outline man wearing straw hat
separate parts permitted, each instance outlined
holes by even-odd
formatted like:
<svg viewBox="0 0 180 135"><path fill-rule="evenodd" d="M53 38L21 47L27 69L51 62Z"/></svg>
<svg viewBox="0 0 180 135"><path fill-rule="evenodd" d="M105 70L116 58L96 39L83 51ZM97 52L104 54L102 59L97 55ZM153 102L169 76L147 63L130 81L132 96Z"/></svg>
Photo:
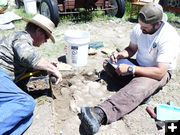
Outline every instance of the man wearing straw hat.
<svg viewBox="0 0 180 135"><path fill-rule="evenodd" d="M8 37L3 37L0 41L0 64L1 62L0 68L8 74L12 79L20 88L25 89L25 86L28 80L28 78L23 77L26 73L38 70L43 70L48 71L48 72L56 77L56 84L60 82L62 78L60 73L54 64L55 63L50 63L46 58L40 55L34 47L39 47L44 43L50 38L54 44L55 40L52 34L51 34L54 27L54 23L49 19L42 15L38 14L31 19L23 18L26 22L28 22L26 26L25 31L18 31L14 33Z"/></svg>
<svg viewBox="0 0 180 135"><path fill-rule="evenodd" d="M44 57L39 54L34 47L39 47L50 38L54 44L55 40L52 35L52 31L54 27L54 23L49 19L42 15L38 14L31 19L23 18L27 23L25 31L18 31L14 33L8 37L3 37L0 41L0 134L10 134L19 135L23 133L30 125L32 123L34 106L35 106L35 102L33 98L23 91L22 91L29 79L22 79L23 75L29 72L40 70L44 70L53 75L56 79L56 84L63 80L62 79L61 75L55 64L50 62Z"/></svg>
<svg viewBox="0 0 180 135"><path fill-rule="evenodd" d="M102 124L109 124L118 120L128 113L132 111L146 99L150 96L157 92L161 88L166 85L169 81L171 77L172 73L176 66L177 57L179 49L180 38L176 31L169 23L163 19L168 17L163 13L162 7L158 4L153 3L149 3L140 9L138 20L138 24L134 27L130 36L130 45L123 50L119 52L114 53L110 56L110 60L114 63L121 59L126 60L126 63L120 63L115 69L110 63L106 62L103 64L105 71L109 75L112 80L117 82L120 87L119 91L106 100L102 103L97 105L94 107L81 107L81 127L89 134L95 134L99 129ZM136 59L129 59L136 54L137 52ZM129 64L130 62L127 63L127 58L134 64Z"/></svg>

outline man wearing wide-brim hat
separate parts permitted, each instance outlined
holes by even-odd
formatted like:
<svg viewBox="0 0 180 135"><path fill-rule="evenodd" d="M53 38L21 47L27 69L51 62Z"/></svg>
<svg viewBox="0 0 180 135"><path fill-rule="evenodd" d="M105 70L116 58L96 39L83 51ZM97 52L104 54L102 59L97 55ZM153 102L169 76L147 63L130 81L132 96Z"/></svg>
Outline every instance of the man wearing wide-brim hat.
<svg viewBox="0 0 180 135"><path fill-rule="evenodd" d="M27 23L25 31L17 31L7 37L3 37L0 41L0 134L14 134L19 135L23 133L29 126L32 122L35 103L34 99L22 90L26 90L26 85L29 79L29 76L23 77L25 75L29 72L33 72L41 70L46 71L51 74L56 78L56 84L63 80L62 79L61 75L55 64L50 62L44 57L39 54L34 47L40 47L44 43L50 38L54 44L55 40L52 34L52 30L54 29L54 23L49 19L42 15L38 14L31 19L23 18Z"/></svg>

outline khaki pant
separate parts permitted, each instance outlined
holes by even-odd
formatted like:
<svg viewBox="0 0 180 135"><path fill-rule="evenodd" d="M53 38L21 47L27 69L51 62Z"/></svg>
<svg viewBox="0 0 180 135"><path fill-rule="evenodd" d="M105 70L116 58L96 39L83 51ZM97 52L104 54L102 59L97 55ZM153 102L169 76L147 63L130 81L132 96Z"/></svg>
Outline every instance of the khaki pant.
<svg viewBox="0 0 180 135"><path fill-rule="evenodd" d="M171 73L169 72L167 72L163 78L160 81L153 79L145 77L135 76L136 77L131 76L123 77L119 76L114 72L112 67L109 63L105 62L104 64L104 68L107 73L117 80L118 80L119 83L123 83L122 86L123 86L118 92L102 103L98 105L105 113L107 118L106 124L109 124L115 121L116 121L122 117L126 114L130 112L134 109L139 105L141 104L143 100L152 95L153 93L158 92L158 90L167 84L171 77ZM133 61L135 64L134 60Z"/></svg>

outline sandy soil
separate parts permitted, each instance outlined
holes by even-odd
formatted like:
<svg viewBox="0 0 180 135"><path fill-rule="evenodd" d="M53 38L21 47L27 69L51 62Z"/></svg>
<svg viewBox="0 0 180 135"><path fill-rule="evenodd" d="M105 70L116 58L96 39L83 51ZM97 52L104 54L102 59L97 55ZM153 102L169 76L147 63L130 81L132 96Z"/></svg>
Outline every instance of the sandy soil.
<svg viewBox="0 0 180 135"><path fill-rule="evenodd" d="M50 96L46 96L49 90L49 84L44 80L38 80L32 81L28 84L31 89L30 94L35 98L36 102L36 107L34 113L34 120L31 126L23 135L58 135L61 133L64 135L85 135L81 130L80 125L80 121L78 115L81 106L93 106L103 101L115 93L116 87L109 87L112 85L103 80L98 78L98 72L102 70L102 64L103 60L108 56L102 53L100 49L98 49L98 53L95 55L89 55L87 65L83 67L75 67L70 71L62 71L63 79L61 83L57 85L53 85L52 89L56 99L52 99ZM154 109L158 104L166 104L171 99L175 106L180 106L180 80L180 70L179 66L180 64L179 62L176 70L172 79L158 94L154 95L151 99L147 104L143 104L138 107L132 112L126 115L120 120L109 125L102 125L97 135L164 135L165 131L164 128L159 131L154 120L154 119L150 117L146 110L148 106ZM54 53L48 57L51 59L56 60L64 57L63 50L61 54L56 50L59 43L65 44L63 37L65 30L70 29L79 29L89 31L91 36L91 42L100 41L104 42L104 47L114 50L118 47L118 48L122 49L129 44L129 37L131 30L136 23L127 22L118 20L109 20L107 21L91 22L80 24L76 24L70 23L65 26L59 26L55 29L54 34L57 42L53 47L49 41L44 47L49 51L54 49ZM44 50L40 52L46 54ZM179 32L180 34L180 29L176 28Z"/></svg>

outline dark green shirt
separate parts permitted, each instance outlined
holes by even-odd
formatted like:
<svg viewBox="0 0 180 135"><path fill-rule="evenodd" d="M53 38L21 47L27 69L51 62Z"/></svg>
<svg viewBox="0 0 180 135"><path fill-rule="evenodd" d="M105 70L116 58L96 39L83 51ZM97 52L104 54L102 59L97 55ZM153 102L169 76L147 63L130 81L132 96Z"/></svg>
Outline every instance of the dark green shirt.
<svg viewBox="0 0 180 135"><path fill-rule="evenodd" d="M28 70L33 68L37 63L40 58L41 57L37 51L34 47L32 43L32 39L30 35L25 31L18 31L12 34L7 37L4 37L0 39L0 69L7 73L15 83L19 81L20 77L25 74Z"/></svg>

